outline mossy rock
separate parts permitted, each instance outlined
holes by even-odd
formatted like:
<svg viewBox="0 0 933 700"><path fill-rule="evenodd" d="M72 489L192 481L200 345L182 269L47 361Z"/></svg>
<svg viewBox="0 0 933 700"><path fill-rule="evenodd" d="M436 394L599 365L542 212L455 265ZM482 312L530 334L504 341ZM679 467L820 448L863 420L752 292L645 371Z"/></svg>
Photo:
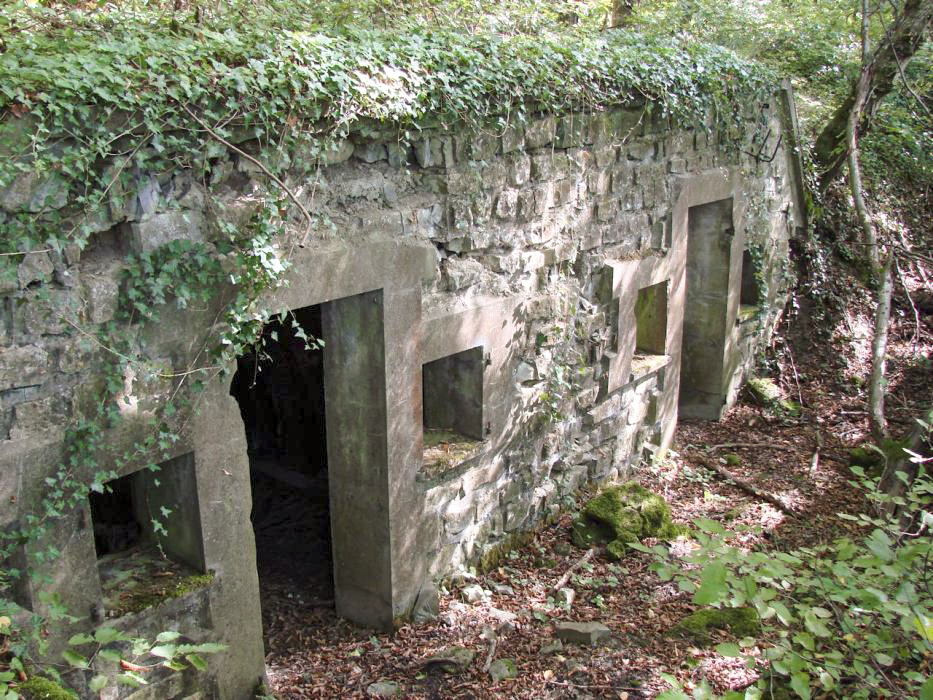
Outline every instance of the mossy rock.
<svg viewBox="0 0 933 700"><path fill-rule="evenodd" d="M689 639L698 645L707 645L713 641L712 630L725 630L737 638L754 637L761 633L760 621L755 609L748 607L739 608L705 608L697 611L686 617L671 629L672 633Z"/></svg>
<svg viewBox="0 0 933 700"><path fill-rule="evenodd" d="M754 401L763 407L776 413L797 417L801 414L801 405L795 401L784 398L779 387L770 377L753 377L747 381L746 385L749 392Z"/></svg>
<svg viewBox="0 0 933 700"><path fill-rule="evenodd" d="M574 524L571 537L574 544L582 549L605 544L610 558L620 559L625 556L628 543L637 542L646 537L672 539L683 533L685 529L672 523L670 508L664 499L634 482L607 488L585 505L581 515Z"/></svg>
<svg viewBox="0 0 933 700"><path fill-rule="evenodd" d="M59 684L47 678L38 676L34 676L16 687L16 691L20 693L27 700L78 700L78 695L74 692L63 687Z"/></svg>

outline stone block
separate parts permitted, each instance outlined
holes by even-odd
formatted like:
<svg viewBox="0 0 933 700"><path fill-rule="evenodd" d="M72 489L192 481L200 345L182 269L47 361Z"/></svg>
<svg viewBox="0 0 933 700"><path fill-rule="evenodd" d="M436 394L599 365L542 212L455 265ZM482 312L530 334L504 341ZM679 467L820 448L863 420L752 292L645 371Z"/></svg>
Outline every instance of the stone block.
<svg viewBox="0 0 933 700"><path fill-rule="evenodd" d="M484 268L480 262L471 258L461 258L457 256L451 256L444 262L442 275L445 289L449 291L458 291L480 283L484 276Z"/></svg>
<svg viewBox="0 0 933 700"><path fill-rule="evenodd" d="M613 167L611 173L611 183L612 191L618 194L624 191L633 185L634 181L634 171L631 165L626 162L620 162Z"/></svg>
<svg viewBox="0 0 933 700"><path fill-rule="evenodd" d="M65 399L57 396L52 396L47 398L17 404L13 409L14 415L13 421L10 431L10 440L34 439L56 433L63 434L70 414L70 409Z"/></svg>
<svg viewBox="0 0 933 700"><path fill-rule="evenodd" d="M353 155L358 159L366 163L372 163L388 159L388 154L385 144L369 142L358 144L354 146Z"/></svg>
<svg viewBox="0 0 933 700"><path fill-rule="evenodd" d="M524 153L521 153L510 156L507 162L508 174L508 183L516 187L519 187L527 183L531 177L531 157Z"/></svg>
<svg viewBox="0 0 933 700"><path fill-rule="evenodd" d="M595 163L595 156L592 150L587 148L573 148L567 150L566 154L568 161L570 172L574 174L581 174L587 172L591 166Z"/></svg>
<svg viewBox="0 0 933 700"><path fill-rule="evenodd" d="M393 237L402 235L404 231L401 212L397 211L371 210L362 214L358 219L358 230L360 234L365 236L372 235L381 235Z"/></svg>
<svg viewBox="0 0 933 700"><path fill-rule="evenodd" d="M49 356L45 349L36 345L27 345L0 349L0 391L22 386L42 383L45 379L49 368Z"/></svg>
<svg viewBox="0 0 933 700"><path fill-rule="evenodd" d="M499 147L499 139L494 133L488 132L480 132L470 137L468 151L470 159L478 161L487 161L491 159L498 153Z"/></svg>
<svg viewBox="0 0 933 700"><path fill-rule="evenodd" d="M569 115L561 117L558 122L555 144L556 148L569 148L581 146L584 142L584 136L589 126L589 116L581 113L573 113Z"/></svg>
<svg viewBox="0 0 933 700"><path fill-rule="evenodd" d="M25 172L17 176L10 185L0 192L0 208L10 211L26 211L32 213L59 209L67 205L68 195L68 183L61 175L54 173L43 177L34 172Z"/></svg>
<svg viewBox="0 0 933 700"><path fill-rule="evenodd" d="M619 108L611 111L610 116L612 132L615 138L621 140L626 141L641 135L644 115L644 110L639 108Z"/></svg>
<svg viewBox="0 0 933 700"><path fill-rule="evenodd" d="M511 220L515 218L518 212L518 194L517 190L512 189L508 189L501 192L498 197L496 202L495 213L498 218L502 220Z"/></svg>
<svg viewBox="0 0 933 700"><path fill-rule="evenodd" d="M406 144L396 143L390 143L386 145L387 151L387 157L389 165L394 168L400 168L406 165L410 162L412 154L412 148Z"/></svg>
<svg viewBox="0 0 933 700"><path fill-rule="evenodd" d="M573 195L575 192L575 182L569 179L563 179L554 183L553 192L553 206L560 206L571 203L574 199Z"/></svg>
<svg viewBox="0 0 933 700"><path fill-rule="evenodd" d="M16 306L14 313L14 326L18 333L29 336L52 335L61 335L71 327L65 320L77 318L80 314L80 302L78 294L74 290L52 288L47 290L40 296L29 296Z"/></svg>
<svg viewBox="0 0 933 700"><path fill-rule="evenodd" d="M196 242L203 242L203 214L199 211L172 210L157 214L144 221L130 224L130 244L133 251L138 253L145 252L150 252L163 245L172 241L183 239Z"/></svg>
<svg viewBox="0 0 933 700"><path fill-rule="evenodd" d="M413 143L415 161L423 168L452 168L455 162L453 141L450 137L434 136L427 136Z"/></svg>
<svg viewBox="0 0 933 700"><path fill-rule="evenodd" d="M531 121L526 128L525 133L525 139L526 147L530 149L540 148L552 143L556 137L557 125L557 119L553 116L545 116Z"/></svg>
<svg viewBox="0 0 933 700"><path fill-rule="evenodd" d="M587 192L590 196L603 197L610 191L612 180L612 175L608 170L603 169L589 172L586 177L586 186Z"/></svg>
<svg viewBox="0 0 933 700"><path fill-rule="evenodd" d="M479 176L485 189L497 189L503 187L506 183L509 174L506 164L500 160L496 160L482 167L479 172Z"/></svg>
<svg viewBox="0 0 933 700"><path fill-rule="evenodd" d="M473 194L481 191L485 184L478 170L471 167L462 166L449 170L447 176L447 192L452 195Z"/></svg>
<svg viewBox="0 0 933 700"><path fill-rule="evenodd" d="M50 279L54 271L54 266L47 252L30 252L25 255L23 260L17 268L17 280L21 288L25 288L31 284L36 283L44 283Z"/></svg>
<svg viewBox="0 0 933 700"><path fill-rule="evenodd" d="M673 174L679 174L687 172L687 163L685 159L677 157L669 159L668 168L669 172Z"/></svg>
<svg viewBox="0 0 933 700"><path fill-rule="evenodd" d="M601 168L607 168L614 164L617 161L619 148L613 145L607 145L609 146L594 147L593 154L596 167Z"/></svg>
<svg viewBox="0 0 933 700"><path fill-rule="evenodd" d="M648 139L640 139L628 143L624 148L626 157L629 161L644 162L654 158L656 152L657 146L655 141Z"/></svg>
<svg viewBox="0 0 933 700"><path fill-rule="evenodd" d="M555 631L558 638L563 642L584 645L593 645L606 640L611 636L611 630L603 624L595 622L559 622L556 626Z"/></svg>
<svg viewBox="0 0 933 700"><path fill-rule="evenodd" d="M595 406L587 412L584 418L584 425L594 425L618 416L621 410L621 398L619 394L615 394Z"/></svg>
<svg viewBox="0 0 933 700"><path fill-rule="evenodd" d="M354 144L347 139L340 139L328 145L321 158L324 164L330 166L342 163L349 159L353 154L355 149Z"/></svg>
<svg viewBox="0 0 933 700"><path fill-rule="evenodd" d="M113 274L84 274L81 278L86 307L87 320L91 323L96 324L106 323L112 319L117 311L119 299L119 287L116 270Z"/></svg>
<svg viewBox="0 0 933 700"><path fill-rule="evenodd" d="M511 122L505 128L500 136L501 152L505 154L521 150L525 144L524 133L524 129L520 126Z"/></svg>

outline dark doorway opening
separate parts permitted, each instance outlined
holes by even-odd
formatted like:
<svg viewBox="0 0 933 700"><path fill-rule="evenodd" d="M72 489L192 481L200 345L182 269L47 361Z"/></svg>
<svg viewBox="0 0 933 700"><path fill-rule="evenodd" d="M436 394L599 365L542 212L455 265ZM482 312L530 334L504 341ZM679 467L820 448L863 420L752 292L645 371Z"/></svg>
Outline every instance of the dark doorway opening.
<svg viewBox="0 0 933 700"><path fill-rule="evenodd" d="M256 541L256 553L265 628L268 636L284 605L332 606L334 597L326 433L322 315L320 304L292 311L287 317L267 323L255 351L238 358L238 366L230 391L238 401L247 439L253 506L251 515Z"/></svg>

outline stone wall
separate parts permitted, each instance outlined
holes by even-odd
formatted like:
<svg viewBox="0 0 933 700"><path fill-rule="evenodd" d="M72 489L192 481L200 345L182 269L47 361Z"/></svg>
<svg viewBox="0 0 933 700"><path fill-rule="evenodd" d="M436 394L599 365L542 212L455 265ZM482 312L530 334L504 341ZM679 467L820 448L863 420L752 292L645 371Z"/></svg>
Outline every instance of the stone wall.
<svg viewBox="0 0 933 700"><path fill-rule="evenodd" d="M478 132L439 128L422 131L405 146L397 129L352 134L305 178L299 153L288 181L320 220L305 248L281 241L291 263L289 284L268 299L275 309L321 305L323 324L328 467L338 613L362 623L386 626L428 595L430 583L464 566L488 562L517 536L555 515L584 483L623 478L647 455L670 444L678 412L702 390L706 417L717 418L735 397L743 375L769 337L786 299L788 242L802 215L783 135L789 96L780 92L771 103L745 107L746 128L721 132L673 127L640 105L590 114L544 115L524 123ZM89 413L100 388L95 366L105 353L81 329L114 318L124 257L179 238L211 243L222 220L240 224L255 210L265 188L264 177L250 161L228 151L213 164L211 183L197 183L187 172L136 173L135 188L115 193L86 250L29 253L19 266L16 283L0 290L0 526L20 521L37 501L45 476L58 470L65 428ZM161 617L193 638L221 638L232 648L217 659L217 694L240 698L263 671L245 432L227 377L201 395L195 416L178 418L183 439L169 451L192 464L204 568L215 575L210 587L185 600L199 614L186 616L181 601L120 622L131 628L153 627ZM101 593L86 508L67 512L50 535L63 556L47 567L53 589L78 613L100 621ZM214 329L214 308L165 309L159 324L139 329L139 346L168 369L187 370ZM105 445L130 446L147 430L146 417L168 390L159 377L127 377L122 426L100 437ZM443 444L455 458L424 462L421 405L470 441L457 453L456 436ZM56 181L24 177L0 196L7 211L41 202L65 208L67 198L55 196ZM26 583L17 595L27 608L42 610L39 593ZM723 222L700 225L702 206L715 204ZM743 257L759 261L742 294ZM207 186L220 196L221 207L206 206ZM122 475L143 465L114 463Z"/></svg>

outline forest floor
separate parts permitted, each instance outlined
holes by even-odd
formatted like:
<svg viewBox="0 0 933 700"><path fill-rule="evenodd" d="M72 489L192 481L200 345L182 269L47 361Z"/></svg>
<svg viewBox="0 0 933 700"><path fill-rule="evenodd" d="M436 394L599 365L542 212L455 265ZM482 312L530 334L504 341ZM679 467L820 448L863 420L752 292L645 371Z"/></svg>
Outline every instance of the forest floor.
<svg viewBox="0 0 933 700"><path fill-rule="evenodd" d="M396 683L402 698L651 698L670 687L660 674L674 674L688 690L705 678L718 693L750 685L762 670L672 634L671 627L695 609L688 595L650 571L650 556L634 552L617 564L598 555L569 578L576 597L570 606L556 605L548 591L584 554L569 541L573 512L566 512L558 521L539 530L530 544L509 554L497 569L442 590L439 617L423 625L405 625L393 634L373 633L337 619L332 609L306 605L285 596L267 598L264 605L269 691L280 699L371 697L386 682ZM872 330L870 296L851 295L854 282L843 275L824 282L844 300L817 314L803 299L785 321L762 373L771 373L788 398L801 404L799 416L754 404L746 394L721 422L683 422L678 428L673 449L663 460L637 468L631 477L669 500L675 522L688 523L699 516L719 520L725 527L758 526L759 534L743 536L745 547L788 550L831 540L852 526L835 514L859 512L864 504L858 490L849 485L848 450L867 441L866 387ZM915 314L902 291L896 300L889 362L888 409L893 434L902 434L933 393L933 315ZM597 621L611 628L612 637L599 647L555 646L555 625L559 621ZM799 514L795 518L723 480L707 467L712 459L739 477L780 499ZM457 673L446 673L427 659L454 646L475 651L472 661ZM484 667L490 647L489 630L498 630L494 658L514 661L516 677L494 682ZM491 593L485 601L466 603L461 588L475 582Z"/></svg>

